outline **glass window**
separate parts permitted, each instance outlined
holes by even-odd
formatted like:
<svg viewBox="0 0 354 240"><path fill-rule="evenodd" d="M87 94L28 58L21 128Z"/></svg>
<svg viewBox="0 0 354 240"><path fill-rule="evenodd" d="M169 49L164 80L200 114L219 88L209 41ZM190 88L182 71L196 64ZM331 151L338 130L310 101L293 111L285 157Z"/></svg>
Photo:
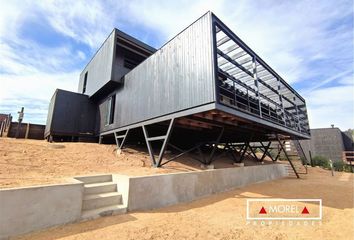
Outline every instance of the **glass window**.
<svg viewBox="0 0 354 240"><path fill-rule="evenodd" d="M116 96L114 95L110 97L109 97L104 104L105 117L104 122L105 120L105 125L109 125L113 123L114 121L115 103Z"/></svg>

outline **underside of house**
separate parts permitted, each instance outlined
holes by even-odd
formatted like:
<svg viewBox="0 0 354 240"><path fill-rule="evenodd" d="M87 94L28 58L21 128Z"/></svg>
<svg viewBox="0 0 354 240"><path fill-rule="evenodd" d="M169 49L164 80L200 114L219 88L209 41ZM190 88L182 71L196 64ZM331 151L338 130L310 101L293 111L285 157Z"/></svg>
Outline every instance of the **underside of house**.
<svg viewBox="0 0 354 240"><path fill-rule="evenodd" d="M208 165L213 161L218 151L227 151L235 162L240 162L248 149L256 156L254 149L259 148L264 153L260 161L266 156L272 157L269 153L272 141L277 141L282 147L285 140L310 139L310 133L305 100L235 34L212 13L208 12L185 29L157 50L117 29L113 31L81 73L77 94L57 89L51 101L45 134L48 139L97 141L103 143L115 140L119 151L126 144L143 144L147 146L153 166L159 167L185 154L193 152L208 153L208 155L202 154L196 160ZM176 156L170 159L163 159L166 148L176 152ZM236 158L234 152L240 153Z"/></svg>

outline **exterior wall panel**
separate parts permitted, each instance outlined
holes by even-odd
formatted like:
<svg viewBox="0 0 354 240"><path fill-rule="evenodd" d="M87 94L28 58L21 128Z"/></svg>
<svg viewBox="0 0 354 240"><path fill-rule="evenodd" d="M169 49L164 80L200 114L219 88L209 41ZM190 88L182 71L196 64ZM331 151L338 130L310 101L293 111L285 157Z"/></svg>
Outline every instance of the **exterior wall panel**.
<svg viewBox="0 0 354 240"><path fill-rule="evenodd" d="M113 125L105 126L101 125L101 131L105 131L171 113L205 104L215 101L215 83L212 52L211 23L211 14L207 13L186 29L166 44L153 55L140 64L125 76L124 86L117 91L116 99L115 120Z"/></svg>
<svg viewBox="0 0 354 240"><path fill-rule="evenodd" d="M309 158L309 151L311 151L312 157L319 156L323 156L334 161L341 161L343 152L345 150L342 136L342 132L337 128L323 128L321 129L311 129L311 140L306 140L300 141L305 153Z"/></svg>
<svg viewBox="0 0 354 240"><path fill-rule="evenodd" d="M46 129L49 129L45 132L45 136L52 135L63 135L76 136L80 135L89 136L93 136L94 134L96 116L95 115L97 109L94 103L89 100L88 96L82 94L74 93L58 89L54 95L51 104L54 102L53 110L48 113L48 119L51 119L50 124L47 124Z"/></svg>
<svg viewBox="0 0 354 240"><path fill-rule="evenodd" d="M116 35L116 28L113 31L100 48L92 59L83 70L80 75L80 79L78 88L78 92L82 93L85 74L88 71L88 76L87 81L86 90L85 94L91 96L94 94L102 87L107 83L112 80L112 69L114 54L114 50Z"/></svg>

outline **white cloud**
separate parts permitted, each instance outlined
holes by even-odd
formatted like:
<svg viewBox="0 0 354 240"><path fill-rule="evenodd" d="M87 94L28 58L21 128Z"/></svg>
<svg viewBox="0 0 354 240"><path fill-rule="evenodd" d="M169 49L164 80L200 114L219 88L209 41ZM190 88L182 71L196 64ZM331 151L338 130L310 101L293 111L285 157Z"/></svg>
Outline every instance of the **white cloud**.
<svg viewBox="0 0 354 240"><path fill-rule="evenodd" d="M307 107L311 110L309 111L310 127L313 128L330 127L331 124L341 128L341 130L345 130L350 128L354 129L354 85L354 84L341 86L324 88L315 90L305 96L307 100Z"/></svg>
<svg viewBox="0 0 354 240"><path fill-rule="evenodd" d="M3 74L0 76L0 80L2 88L0 90L0 100L8 98L13 98L15 95L19 98L34 98L44 100L49 100L53 93L54 93L55 89L60 88L71 91L76 91L78 83L78 77L80 73L78 70L74 72L58 74L53 74L40 72L31 74L21 75Z"/></svg>
<svg viewBox="0 0 354 240"><path fill-rule="evenodd" d="M158 0L152 1L146 0L144 1L130 1L125 5L124 5L127 15L131 16L130 22L135 22L136 25L141 24L146 27L155 29L161 33L166 40L168 40L173 37L209 10L216 12L221 11L225 1L201 0L191 2L186 0L180 1L164 1ZM118 4L116 8L121 8Z"/></svg>
<svg viewBox="0 0 354 240"><path fill-rule="evenodd" d="M45 18L48 22L56 31L77 41L87 44L94 49L100 46L111 30L117 13L111 11L113 10L107 6L102 5L103 2L94 0L90 1L56 1L53 0L49 1L39 1L37 2L40 11L45 13Z"/></svg>
<svg viewBox="0 0 354 240"><path fill-rule="evenodd" d="M31 74L20 75L12 75L4 74L0 75L0 81L1 85L0 92L0 112L5 113L10 113L17 118L17 112L21 107L25 107L25 121L29 121L33 123L44 123L46 119L49 102L52 96L57 88L63 89L76 92L77 88L79 71L60 74L52 74L40 72Z"/></svg>
<svg viewBox="0 0 354 240"><path fill-rule="evenodd" d="M348 90L350 90L350 85L354 83L353 82L352 70L346 70L348 71L340 72L338 74L331 76L328 78L324 79L317 83L313 86L303 91L301 91L305 94L310 94L315 90L320 88L325 85L340 79L339 84L342 84L347 85ZM351 82L350 80L351 77Z"/></svg>

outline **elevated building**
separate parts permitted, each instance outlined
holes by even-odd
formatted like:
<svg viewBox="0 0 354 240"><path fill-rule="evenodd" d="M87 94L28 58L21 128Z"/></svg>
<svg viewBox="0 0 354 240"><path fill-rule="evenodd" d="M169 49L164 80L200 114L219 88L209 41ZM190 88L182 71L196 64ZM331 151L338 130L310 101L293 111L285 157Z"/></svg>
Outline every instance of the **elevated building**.
<svg viewBox="0 0 354 240"><path fill-rule="evenodd" d="M237 149L238 144L253 142L262 142L275 140L280 138L309 139L310 133L305 100L279 75L212 13L208 12L193 23L157 50L117 29L113 31L81 73L77 93L57 90L50 103L45 137L68 139L99 139L100 142L115 138L119 149L128 141L145 142L148 147L153 166L161 166L166 147L183 152L208 148L212 151L207 159L199 159L202 163L211 164L216 147L223 144L228 149ZM156 145L159 145L159 153L155 156Z"/></svg>

